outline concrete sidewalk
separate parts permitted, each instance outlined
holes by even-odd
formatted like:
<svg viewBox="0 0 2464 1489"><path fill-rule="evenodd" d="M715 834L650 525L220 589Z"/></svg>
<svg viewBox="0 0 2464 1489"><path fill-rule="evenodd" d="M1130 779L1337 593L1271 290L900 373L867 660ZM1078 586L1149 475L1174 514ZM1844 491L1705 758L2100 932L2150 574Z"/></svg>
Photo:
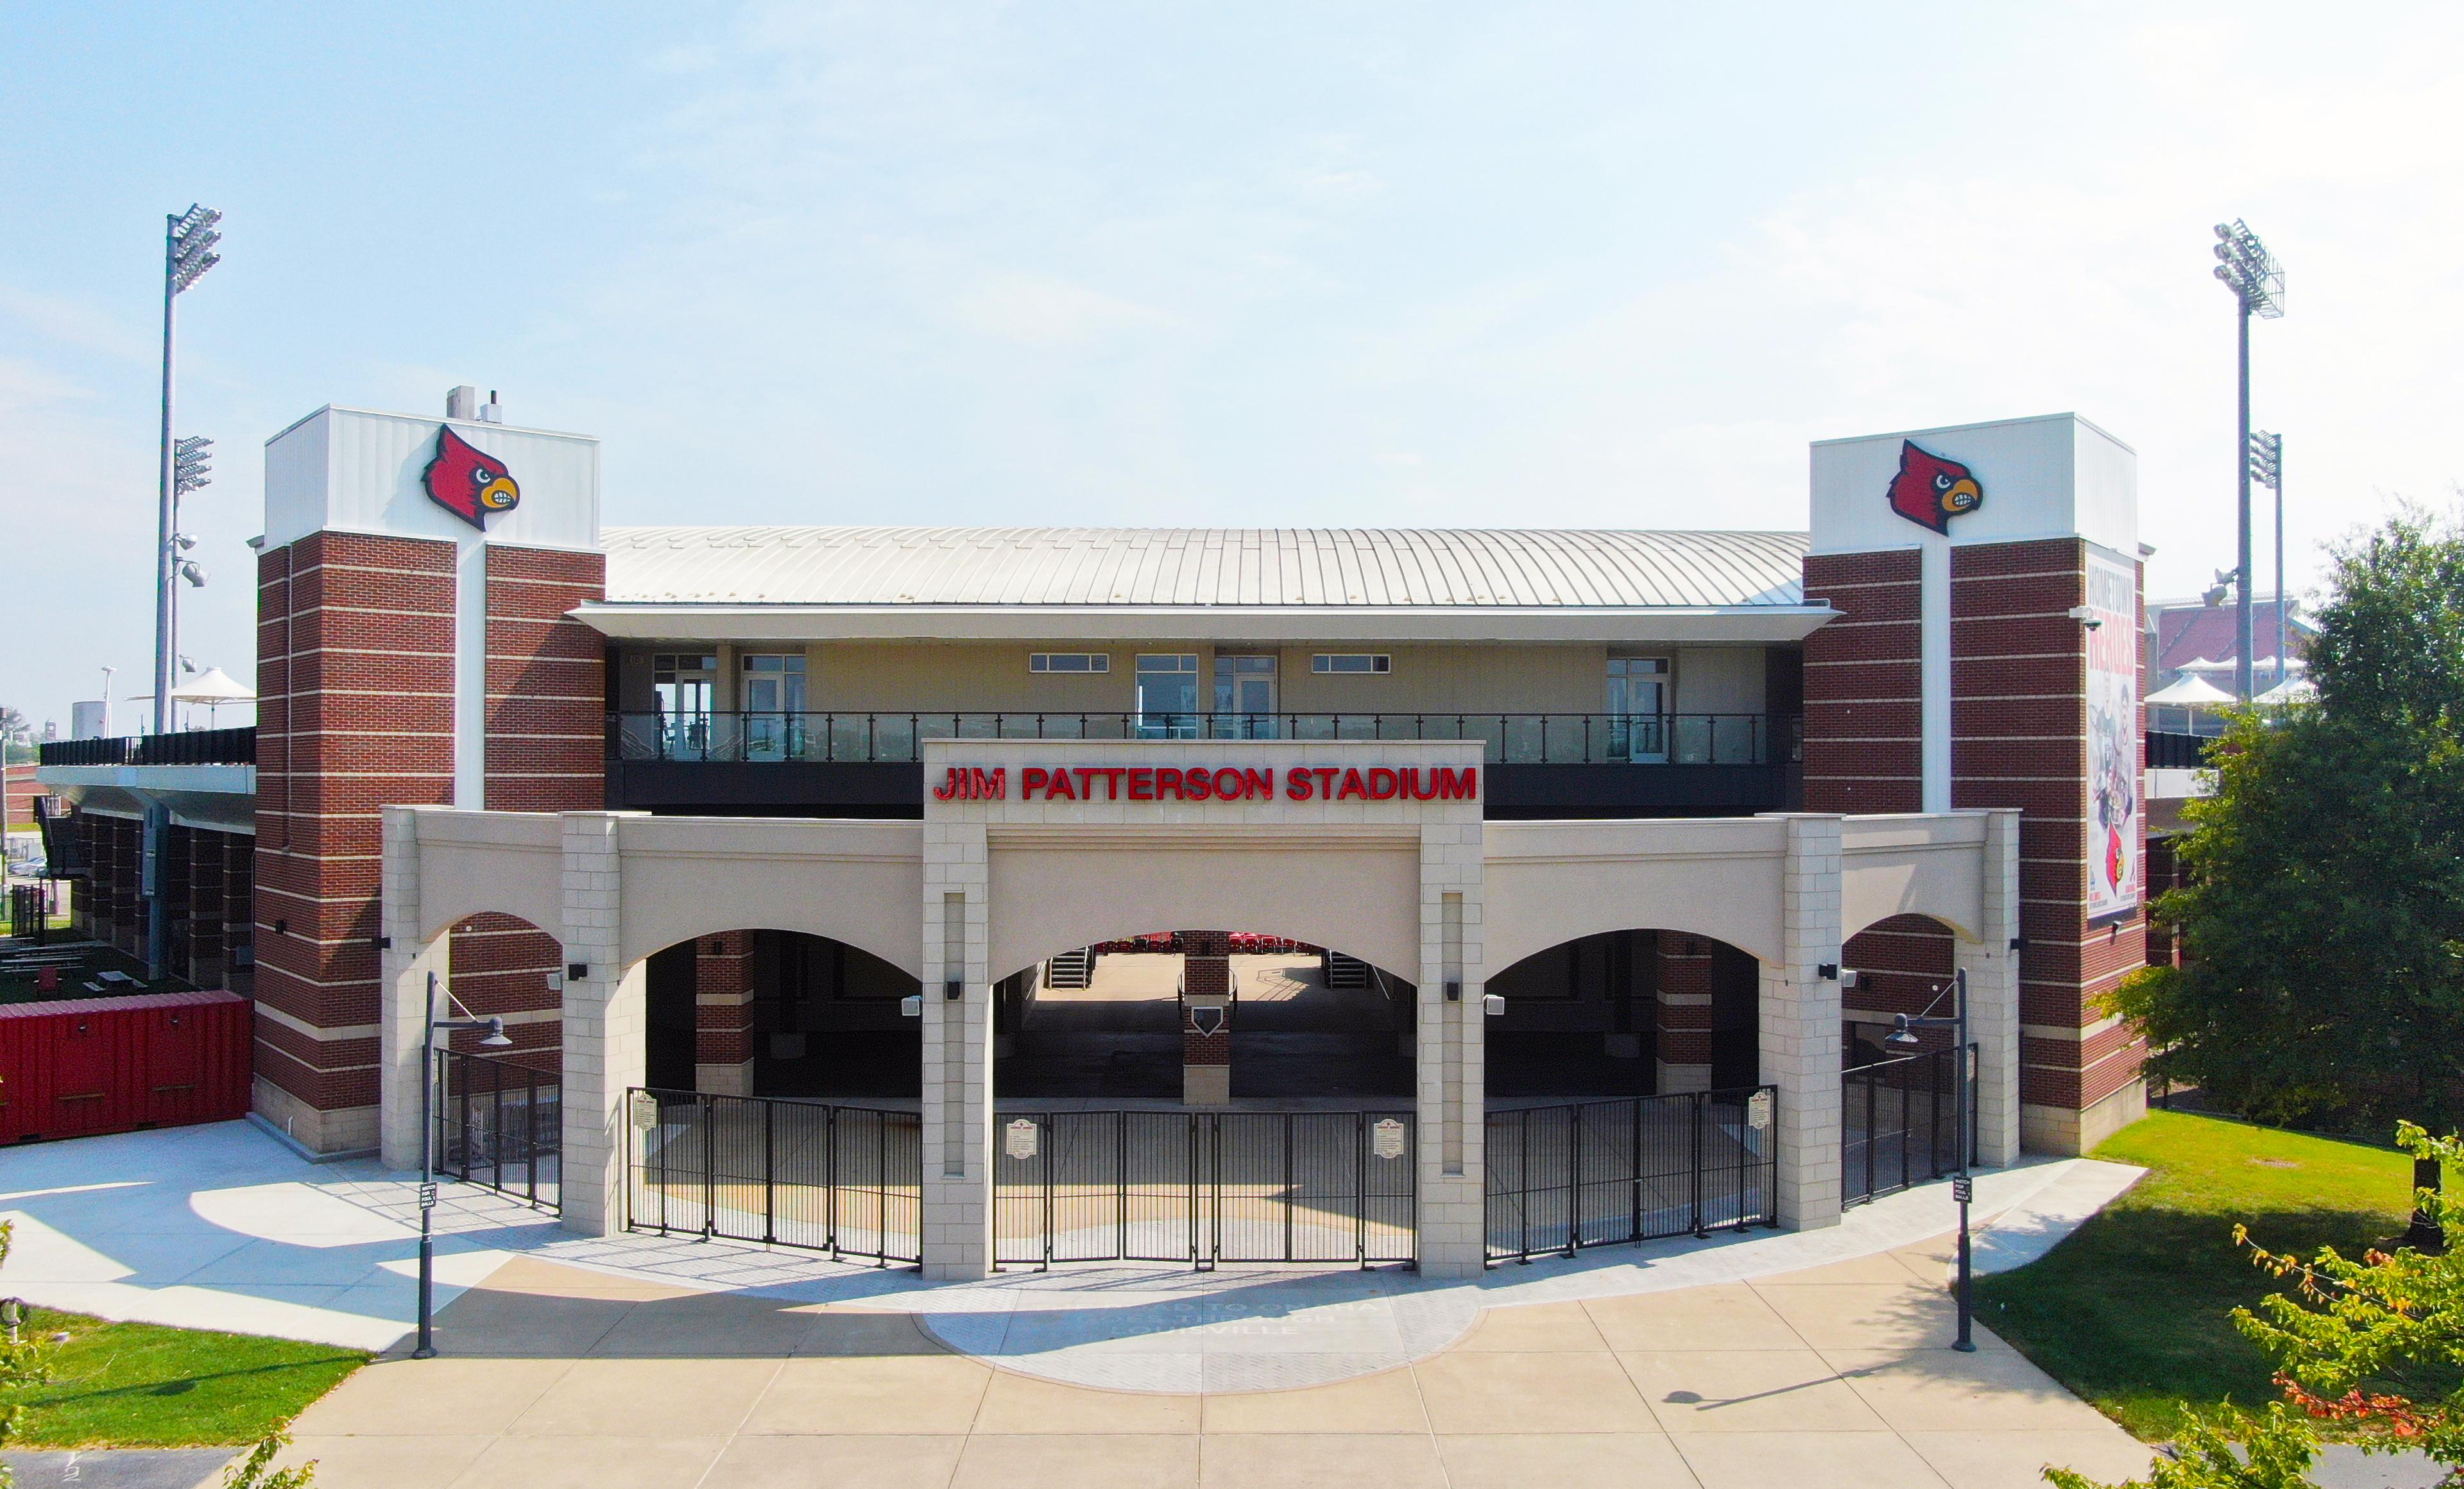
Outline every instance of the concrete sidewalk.
<svg viewBox="0 0 2464 1489"><path fill-rule="evenodd" d="M1640 1294L1489 1308L1461 1341L1414 1363L1294 1390L1107 1391L1005 1369L940 1345L914 1313L691 1291L525 1258L513 1261L445 1312L436 1361L383 1360L346 1382L297 1424L298 1456L319 1458L325 1489L696 1486L722 1489L796 1485L1104 1489L1346 1484L1361 1489L1478 1488L1552 1483L2019 1489L2051 1461L2113 1478L2145 1471L2148 1452L1986 1332L1975 1355L1951 1352L1947 1238L1803 1271Z"/></svg>

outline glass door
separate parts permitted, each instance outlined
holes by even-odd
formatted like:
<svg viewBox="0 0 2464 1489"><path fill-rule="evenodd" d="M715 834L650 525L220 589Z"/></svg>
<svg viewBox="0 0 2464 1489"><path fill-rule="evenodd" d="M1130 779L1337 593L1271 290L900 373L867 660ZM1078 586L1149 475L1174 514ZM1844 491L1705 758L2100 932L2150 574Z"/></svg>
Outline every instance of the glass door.
<svg viewBox="0 0 2464 1489"><path fill-rule="evenodd" d="M1152 739L1184 739L1197 737L1199 717L1198 682L1198 657L1194 654L1139 655L1136 659L1137 737Z"/></svg>
<svg viewBox="0 0 2464 1489"><path fill-rule="evenodd" d="M660 757L670 759L707 759L710 754L716 656L700 654L655 654L654 659L654 692L659 715Z"/></svg>
<svg viewBox="0 0 2464 1489"><path fill-rule="evenodd" d="M773 761L792 758L801 754L802 716L805 706L805 657L801 654L746 654L741 659L739 709L744 735L744 759Z"/></svg>
<svg viewBox="0 0 2464 1489"><path fill-rule="evenodd" d="M1668 759L1668 717L1666 712L1667 661L1663 658L1612 658L1608 660L1609 758L1631 763L1666 763Z"/></svg>
<svg viewBox="0 0 2464 1489"><path fill-rule="evenodd" d="M1282 737L1277 709L1277 658L1272 655L1217 655L1215 659L1215 737L1242 739L1272 739Z"/></svg>

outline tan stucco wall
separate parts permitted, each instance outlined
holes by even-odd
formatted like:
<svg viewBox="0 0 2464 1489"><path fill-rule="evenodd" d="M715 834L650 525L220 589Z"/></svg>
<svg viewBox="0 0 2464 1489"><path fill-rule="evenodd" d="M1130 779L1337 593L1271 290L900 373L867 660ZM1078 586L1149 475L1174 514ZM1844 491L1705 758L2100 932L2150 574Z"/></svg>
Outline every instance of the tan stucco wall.
<svg viewBox="0 0 2464 1489"><path fill-rule="evenodd" d="M816 712L1125 712L1134 707L1135 658L1142 652L1199 656L1199 708L1211 709L1215 653L1277 655L1280 712L1327 713L1487 712L1596 713L1606 708L1606 646L1598 645L1395 645L1331 640L1300 645L1088 643L1060 639L1029 643L856 642L707 644L721 659L717 695L721 709L734 707L736 657L746 651L804 651L807 657L807 708ZM1620 653L1670 658L1675 712L1757 713L1764 705L1764 647L1619 648ZM1027 659L1035 651L1103 651L1112 658L1106 674L1033 674ZM652 707L646 656L660 647L629 645L618 670L624 709L639 712ZM1315 653L1382 651L1394 659L1388 674L1317 674L1310 669Z"/></svg>

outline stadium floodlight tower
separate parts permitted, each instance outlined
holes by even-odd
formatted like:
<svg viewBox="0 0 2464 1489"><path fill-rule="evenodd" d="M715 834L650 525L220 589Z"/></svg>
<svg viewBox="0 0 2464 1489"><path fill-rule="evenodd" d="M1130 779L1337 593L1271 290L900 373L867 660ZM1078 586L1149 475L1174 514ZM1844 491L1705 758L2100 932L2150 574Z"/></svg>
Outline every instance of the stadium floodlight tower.
<svg viewBox="0 0 2464 1489"><path fill-rule="evenodd" d="M2289 597L2286 590L2284 537L2284 499L2281 470L2282 441L2280 434L2255 430L2248 440L2248 480L2269 489L2274 493L2275 520L2274 553L2276 571L2276 667L2273 684L2278 688L2286 682L2289 666Z"/></svg>
<svg viewBox="0 0 2464 1489"><path fill-rule="evenodd" d="M2236 617L2237 654L2235 671L2237 699L2246 704L2253 696L2253 554L2250 370L2250 326L2253 316L2276 319L2283 314L2284 277L2280 265L2241 219L2215 226L2215 277L2236 294L2238 314L2238 435L2239 468L2237 527L2239 588Z"/></svg>
<svg viewBox="0 0 2464 1489"><path fill-rule="evenodd" d="M184 575L193 585L204 582L203 570L181 559L182 545L175 516L182 477L181 444L173 435L176 298L221 260L214 249L222 237L216 227L224 214L193 204L185 213L166 215L160 449L159 528L156 571L156 635L153 712L154 733L167 733L172 718L170 693L176 684L175 584ZM200 445L187 473L202 486L204 468Z"/></svg>

